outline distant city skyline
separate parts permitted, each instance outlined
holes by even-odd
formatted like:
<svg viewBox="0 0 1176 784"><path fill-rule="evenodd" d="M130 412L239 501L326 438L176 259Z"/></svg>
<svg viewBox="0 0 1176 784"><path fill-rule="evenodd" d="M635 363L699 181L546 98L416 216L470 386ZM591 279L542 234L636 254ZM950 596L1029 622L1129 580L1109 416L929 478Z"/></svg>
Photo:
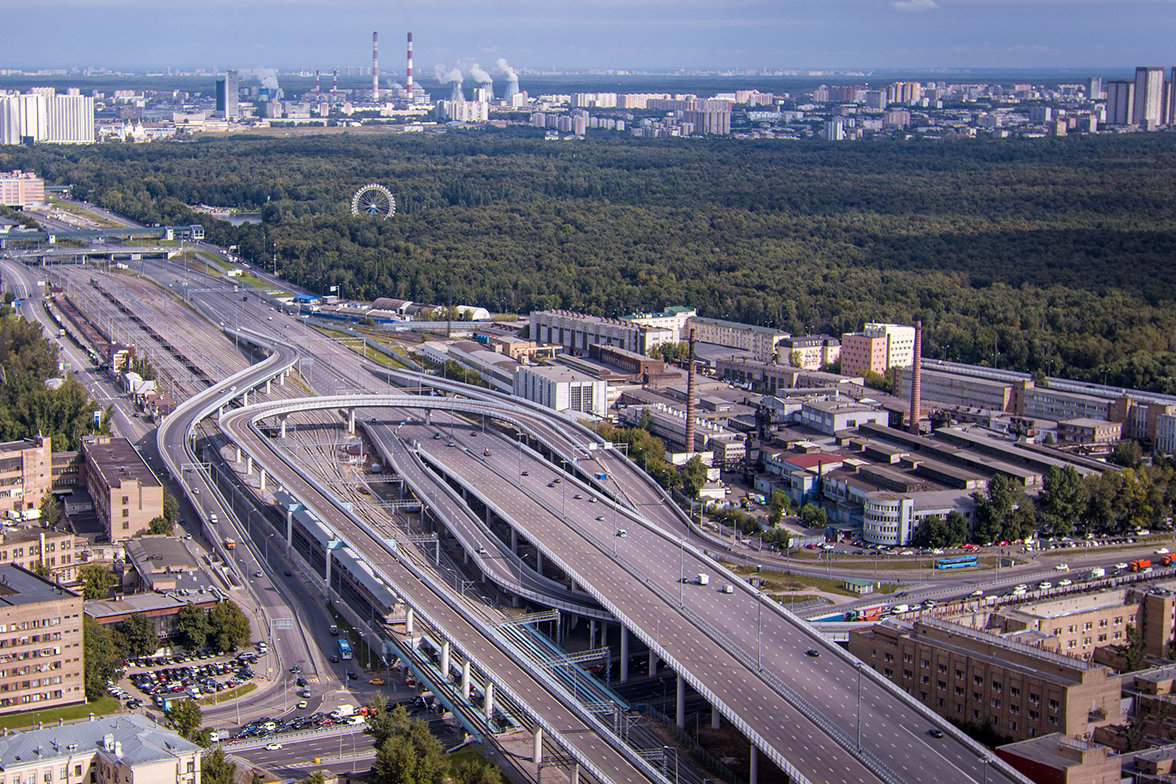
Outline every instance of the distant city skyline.
<svg viewBox="0 0 1176 784"><path fill-rule="evenodd" d="M704 69L783 68L816 69L1059 68L1120 69L1142 64L1165 66L1176 59L1169 32L1176 27L1176 4L1167 0L687 0L503 0L375 3L367 0L257 0L245 6L225 0L172 0L165 4L144 0L41 0L37 4L0 0L0 16L10 31L25 29L29 34L6 36L2 67L61 67L164 68L270 66L284 68L366 65L370 58L370 31L381 31L383 71L403 73L403 35L411 28L416 35L416 66L423 76L438 66L477 62L488 68L501 56L521 68L603 69L691 68Z"/></svg>

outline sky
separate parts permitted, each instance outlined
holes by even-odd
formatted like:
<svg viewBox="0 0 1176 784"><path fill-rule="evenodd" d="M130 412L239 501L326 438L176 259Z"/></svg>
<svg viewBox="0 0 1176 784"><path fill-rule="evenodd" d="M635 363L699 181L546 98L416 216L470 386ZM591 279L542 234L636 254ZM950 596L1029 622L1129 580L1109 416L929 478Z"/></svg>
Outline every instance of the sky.
<svg viewBox="0 0 1176 784"><path fill-rule="evenodd" d="M540 69L701 69L786 68L809 69L1058 68L1114 69L1175 63L1176 0L708 0L272 0L0 0L0 67L101 66L124 68L229 67L328 68L370 64L370 31L381 31L383 71L403 71L404 32L414 30L417 72L430 75L436 67L476 61L487 67L501 57L517 67Z"/></svg>

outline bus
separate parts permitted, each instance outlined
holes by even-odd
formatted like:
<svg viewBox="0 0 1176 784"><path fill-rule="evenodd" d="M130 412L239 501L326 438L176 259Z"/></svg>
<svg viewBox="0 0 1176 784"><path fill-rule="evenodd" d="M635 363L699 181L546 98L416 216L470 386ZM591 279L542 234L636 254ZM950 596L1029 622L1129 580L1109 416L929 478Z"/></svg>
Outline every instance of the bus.
<svg viewBox="0 0 1176 784"><path fill-rule="evenodd" d="M343 639L338 639L338 646L339 652L341 660L351 660L353 657L351 647L348 641Z"/></svg>
<svg viewBox="0 0 1176 784"><path fill-rule="evenodd" d="M934 567L938 570L972 568L978 567L978 558L974 555L969 556L962 556L936 559Z"/></svg>

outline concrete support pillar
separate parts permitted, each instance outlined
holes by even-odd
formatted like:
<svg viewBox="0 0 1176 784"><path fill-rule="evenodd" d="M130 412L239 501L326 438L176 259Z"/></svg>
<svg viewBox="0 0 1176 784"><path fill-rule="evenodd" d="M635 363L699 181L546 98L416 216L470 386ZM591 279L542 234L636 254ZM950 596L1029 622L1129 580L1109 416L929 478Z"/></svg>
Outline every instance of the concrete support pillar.
<svg viewBox="0 0 1176 784"><path fill-rule="evenodd" d="M240 463L242 459L242 455L240 447L235 447L235 462Z"/></svg>
<svg viewBox="0 0 1176 784"><path fill-rule="evenodd" d="M223 405L219 407L218 412L218 417L223 417L225 412L225 408Z"/></svg>
<svg viewBox="0 0 1176 784"><path fill-rule="evenodd" d="M265 469L259 469L259 490L265 491L266 487L266 483L267 475Z"/></svg>
<svg viewBox="0 0 1176 784"><path fill-rule="evenodd" d="M331 582L331 563L332 563L330 546L328 546L325 556L325 580L328 591L330 590Z"/></svg>
<svg viewBox="0 0 1176 784"><path fill-rule="evenodd" d="M442 642L440 657L440 670L443 677L447 682L449 678L450 662L450 644L447 640Z"/></svg>
<svg viewBox="0 0 1176 784"><path fill-rule="evenodd" d="M537 567L536 571L541 575L543 574L543 567L544 559L541 551L536 550L536 557Z"/></svg>
<svg viewBox="0 0 1176 784"><path fill-rule="evenodd" d="M286 541L287 545L292 545L292 528L293 512L287 508L286 515Z"/></svg>
<svg viewBox="0 0 1176 784"><path fill-rule="evenodd" d="M676 724L679 729L685 729L685 709L686 685L683 677L678 673L676 683Z"/></svg>
<svg viewBox="0 0 1176 784"><path fill-rule="evenodd" d="M629 660L630 636L628 631L622 624L620 632L620 682L623 683L627 681L629 677Z"/></svg>
<svg viewBox="0 0 1176 784"><path fill-rule="evenodd" d="M483 705L484 715L487 720L492 719L494 711L494 683L486 682L484 692L484 703Z"/></svg>
<svg viewBox="0 0 1176 784"><path fill-rule="evenodd" d="M271 380L267 379L265 383L264 390L265 394L269 395L271 391Z"/></svg>
<svg viewBox="0 0 1176 784"><path fill-rule="evenodd" d="M280 438L285 439L287 435L287 417L280 417Z"/></svg>
<svg viewBox="0 0 1176 784"><path fill-rule="evenodd" d="M517 554L518 548L518 533L516 528L512 527L510 529L510 546L512 553Z"/></svg>
<svg viewBox="0 0 1176 784"><path fill-rule="evenodd" d="M242 406L248 406L248 397L249 393L247 390L242 393Z"/></svg>
<svg viewBox="0 0 1176 784"><path fill-rule="evenodd" d="M347 411L347 431L350 435L355 433L355 425L356 417L354 408Z"/></svg>
<svg viewBox="0 0 1176 784"><path fill-rule="evenodd" d="M470 696L470 664L469 660L465 660L462 664L461 683L460 690L463 699L468 703Z"/></svg>
<svg viewBox="0 0 1176 784"><path fill-rule="evenodd" d="M279 380L279 386L284 386L285 384L286 378L288 371L284 371L278 375Z"/></svg>
<svg viewBox="0 0 1176 784"><path fill-rule="evenodd" d="M718 706L712 706L711 721L711 728L718 731L721 727L721 715L717 707Z"/></svg>
<svg viewBox="0 0 1176 784"><path fill-rule="evenodd" d="M580 771L579 764L574 761L571 765L569 772L569 784L579 784Z"/></svg>
<svg viewBox="0 0 1176 784"><path fill-rule="evenodd" d="M247 456L246 461L246 475L252 475L253 469L253 459L251 456Z"/></svg>
<svg viewBox="0 0 1176 784"><path fill-rule="evenodd" d="M590 619L589 633L588 644L588 648L591 649L596 647L597 630L597 621L594 619Z"/></svg>
<svg viewBox="0 0 1176 784"><path fill-rule="evenodd" d="M648 654L648 675L651 677L655 675L657 671L658 662L658 658L655 652L651 649Z"/></svg>
<svg viewBox="0 0 1176 784"><path fill-rule="evenodd" d="M542 755L543 733L542 728L536 727L533 736L533 747L532 760L537 767L542 764Z"/></svg>
<svg viewBox="0 0 1176 784"><path fill-rule="evenodd" d="M431 417L432 409L425 409L424 416L424 423L427 425L431 425Z"/></svg>
<svg viewBox="0 0 1176 784"><path fill-rule="evenodd" d="M754 744L752 743L750 753L750 761L749 784L758 784L758 750Z"/></svg>
<svg viewBox="0 0 1176 784"><path fill-rule="evenodd" d="M412 636L414 632L414 616L415 616L413 608L409 607L406 609L405 622L405 632L407 636Z"/></svg>
<svg viewBox="0 0 1176 784"><path fill-rule="evenodd" d="M608 629L608 624L602 621L600 624L599 647L607 647L608 643L607 633Z"/></svg>

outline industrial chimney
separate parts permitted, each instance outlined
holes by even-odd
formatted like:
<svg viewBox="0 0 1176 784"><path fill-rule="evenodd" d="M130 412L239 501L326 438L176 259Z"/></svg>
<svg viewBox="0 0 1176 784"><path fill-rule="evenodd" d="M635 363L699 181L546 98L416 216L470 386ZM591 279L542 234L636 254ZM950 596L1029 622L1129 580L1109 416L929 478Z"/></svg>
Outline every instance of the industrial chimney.
<svg viewBox="0 0 1176 784"><path fill-rule="evenodd" d="M407 32L407 72L406 87L410 102L412 101L414 92L413 79L413 32Z"/></svg>
<svg viewBox="0 0 1176 784"><path fill-rule="evenodd" d="M378 32L373 32L372 39L372 93L373 101L378 102L380 93L379 86Z"/></svg>
<svg viewBox="0 0 1176 784"><path fill-rule="evenodd" d="M316 96L321 95L321 89L320 72L317 68L315 71L315 92Z"/></svg>
<svg viewBox="0 0 1176 784"><path fill-rule="evenodd" d="M695 449L695 330L691 328L689 334L688 374L687 395L685 441L687 453L693 453Z"/></svg>
<svg viewBox="0 0 1176 784"><path fill-rule="evenodd" d="M921 320L915 322L914 344L911 383L911 397L909 419L910 432L916 435L920 433L919 425L921 414L921 349L922 327Z"/></svg>
<svg viewBox="0 0 1176 784"><path fill-rule="evenodd" d="M334 68L333 73L333 79L332 83L331 96L332 102L336 102L338 95L338 70Z"/></svg>

